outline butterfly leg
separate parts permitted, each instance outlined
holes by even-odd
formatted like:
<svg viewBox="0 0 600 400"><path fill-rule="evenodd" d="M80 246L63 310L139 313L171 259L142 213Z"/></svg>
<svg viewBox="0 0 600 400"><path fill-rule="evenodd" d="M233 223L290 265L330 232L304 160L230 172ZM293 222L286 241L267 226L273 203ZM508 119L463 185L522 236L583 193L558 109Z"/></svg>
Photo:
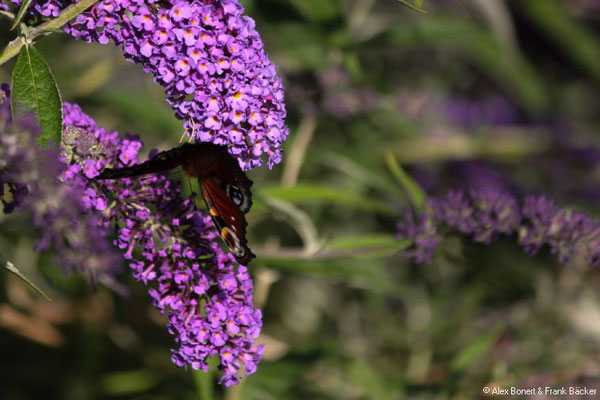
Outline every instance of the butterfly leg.
<svg viewBox="0 0 600 400"><path fill-rule="evenodd" d="M188 180L190 191L191 195L192 194L194 193L192 183L190 178L188 176ZM198 210L198 204L196 202L196 196L193 196L193 201L195 209Z"/></svg>
<svg viewBox="0 0 600 400"><path fill-rule="evenodd" d="M193 140L196 133L196 125L194 120L192 119L190 119L190 121L192 125L192 133L189 138L188 143L191 143Z"/></svg>
<svg viewBox="0 0 600 400"><path fill-rule="evenodd" d="M184 138L188 132L188 128L186 127L183 131L183 132L180 138L179 143L180 145L184 140Z"/></svg>

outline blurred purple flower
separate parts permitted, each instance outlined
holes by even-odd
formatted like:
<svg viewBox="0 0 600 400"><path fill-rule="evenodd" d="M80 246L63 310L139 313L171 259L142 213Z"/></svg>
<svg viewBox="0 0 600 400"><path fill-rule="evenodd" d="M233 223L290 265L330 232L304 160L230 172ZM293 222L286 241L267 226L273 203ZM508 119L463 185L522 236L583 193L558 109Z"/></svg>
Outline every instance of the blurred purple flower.
<svg viewBox="0 0 600 400"><path fill-rule="evenodd" d="M382 97L378 93L366 87L362 87L352 84L350 77L346 72L338 68L331 68L321 73L319 77L323 95L322 104L324 109L332 115L342 120L361 113L368 113L380 103Z"/></svg>
<svg viewBox="0 0 600 400"><path fill-rule="evenodd" d="M464 97L456 97L445 99L442 108L450 123L469 129L484 125L494 126L516 124L520 118L516 107L503 96L497 95L490 95L490 96L477 100Z"/></svg>
<svg viewBox="0 0 600 400"><path fill-rule="evenodd" d="M433 121L435 125L444 126L449 125L471 130L483 126L490 126L513 125L522 122L522 116L514 104L505 96L498 94L491 94L477 99L464 96L451 96L436 92L423 91L419 92L400 90L396 96L396 104L403 116L412 118L421 123L425 120Z"/></svg>
<svg viewBox="0 0 600 400"><path fill-rule="evenodd" d="M579 258L591 266L600 265L600 223L579 212L557 207L554 202L544 196L527 196L522 205L510 194L492 190L473 190L468 192L464 191L451 191L443 198L432 198L427 201L425 212L416 217L410 212L398 223L399 238L411 240L412 244L406 255L418 263L429 263L437 245L443 236L443 232L457 232L470 238L474 241L488 244L500 236L518 234L519 245L532 255L547 247L552 254L556 254L560 264L567 265Z"/></svg>
<svg viewBox="0 0 600 400"><path fill-rule="evenodd" d="M51 146L41 148L35 143L39 132L30 116L16 122L11 119L8 87L4 84L0 89L0 184L3 190L1 199L4 207L4 213L31 210L34 227L41 233L35 244L35 249L41 251L52 250L55 254L55 262L66 270L74 270L82 274L88 274L106 284L113 285L113 275L120 269L121 263L117 253L113 249L101 224L101 216L87 213L84 200L85 196L81 189L68 186L58 180L65 167L60 158L58 148Z"/></svg>
<svg viewBox="0 0 600 400"><path fill-rule="evenodd" d="M412 243L411 247L405 251L405 255L419 264L427 264L431 263L433 256L439 242L440 237L437 233L435 221L424 213L415 217L413 212L409 211L405 213L404 219L399 221L397 226L399 232L398 237L401 239L409 239Z"/></svg>

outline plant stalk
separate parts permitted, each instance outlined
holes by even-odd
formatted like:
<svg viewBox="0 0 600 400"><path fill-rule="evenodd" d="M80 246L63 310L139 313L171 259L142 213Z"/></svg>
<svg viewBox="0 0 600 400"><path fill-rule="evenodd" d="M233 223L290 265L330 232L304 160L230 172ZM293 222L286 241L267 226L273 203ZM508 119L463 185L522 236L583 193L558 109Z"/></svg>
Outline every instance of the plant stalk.
<svg viewBox="0 0 600 400"><path fill-rule="evenodd" d="M94 4L100 0L81 0L81 1L70 6L63 10L61 14L54 19L45 22L37 27L32 29L24 36L22 35L12 41L4 48L0 54L0 65L2 65L17 55L24 45L33 43L33 41L39 37L60 29L69 22Z"/></svg>

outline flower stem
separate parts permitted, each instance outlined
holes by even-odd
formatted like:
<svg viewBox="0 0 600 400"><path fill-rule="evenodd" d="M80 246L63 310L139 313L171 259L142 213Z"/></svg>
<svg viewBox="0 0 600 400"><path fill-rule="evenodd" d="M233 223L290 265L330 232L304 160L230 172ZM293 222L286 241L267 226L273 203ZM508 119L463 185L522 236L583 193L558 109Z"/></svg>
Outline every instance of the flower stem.
<svg viewBox="0 0 600 400"><path fill-rule="evenodd" d="M19 52L23 45L32 43L37 38L59 29L100 0L82 0L68 7L56 18L48 21L30 30L26 36L20 36L8 44L0 53L0 65L1 65L16 56Z"/></svg>
<svg viewBox="0 0 600 400"><path fill-rule="evenodd" d="M214 376L213 372L214 368L210 367L209 371L205 372L201 370L196 370L192 371L196 385L196 388L199 400L214 400L215 398L214 394L213 381Z"/></svg>

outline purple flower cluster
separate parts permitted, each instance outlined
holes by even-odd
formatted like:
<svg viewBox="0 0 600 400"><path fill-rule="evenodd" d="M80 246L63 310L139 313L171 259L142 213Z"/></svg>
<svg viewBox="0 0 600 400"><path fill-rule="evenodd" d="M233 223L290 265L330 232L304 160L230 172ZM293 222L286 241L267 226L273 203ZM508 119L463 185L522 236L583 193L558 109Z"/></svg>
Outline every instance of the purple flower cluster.
<svg viewBox="0 0 600 400"><path fill-rule="evenodd" d="M39 232L40 236L35 245L37 251L53 250L56 264L60 265L67 270L75 270L107 284L113 284L113 274L120 266L119 257L106 236L99 216L87 213L81 201L83 191L68 186L57 180L65 166L61 161L58 148L50 146L42 149L35 144L39 131L33 118L26 118L16 121L11 120L8 86L1 86L0 91L0 183L3 190L1 198L4 213L30 210L34 226Z"/></svg>
<svg viewBox="0 0 600 400"><path fill-rule="evenodd" d="M430 263L434 252L444 233L450 231L469 236L473 241L488 244L501 235L518 234L519 244L530 254L535 254L543 248L548 248L552 254L556 254L560 263L566 265L577 260L582 260L590 266L600 265L600 223L580 212L558 207L551 200L544 196L527 196L521 206L514 196L509 194L487 189L488 190L452 191L443 198L427 200L426 211L417 217L410 213L398 224L399 238L411 240L412 244L406 255L418 263Z"/></svg>
<svg viewBox="0 0 600 400"><path fill-rule="evenodd" d="M440 239L438 235L435 221L425 213L416 216L412 211L407 211L404 216L404 219L398 222L399 239L407 239L411 241L411 247L405 250L405 256L419 264L427 264L431 263L433 255L438 245Z"/></svg>
<svg viewBox="0 0 600 400"><path fill-rule="evenodd" d="M184 127L191 140L209 142L227 146L231 154L237 157L242 168L246 170L262 165L265 157L270 168L281 161L281 146L290 132L285 122L286 113L282 83L266 54L253 19L243 15L243 7L238 0L103 0L94 5L90 10L79 15L65 30L74 37L90 42L108 43L112 39L122 50L127 59L142 66L145 72L152 73L155 81L164 87L168 96L167 100L175 111L177 117L184 120ZM47 17L59 15L60 10L74 2L73 0L34 0L29 13ZM18 6L22 0L9 0ZM9 9L4 3L3 9Z"/></svg>
<svg viewBox="0 0 600 400"><path fill-rule="evenodd" d="M227 386L239 382L242 365L246 375L254 372L262 354L262 346L253 346L262 326L261 311L252 306L253 286L246 267L237 267L232 256L221 252L211 219L195 209L193 199L182 198L178 183L160 174L137 178L99 181L91 180L105 167L120 167L138 162L137 154L142 145L138 138L130 136L121 139L116 132L108 132L100 128L76 105L64 104L64 115L66 127L64 156L70 166L63 172L63 179L72 186L80 188L84 194L84 201L90 210L103 216L103 226L115 228L115 245L122 250L132 269L134 278L147 285L155 307L168 316L168 328L176 343L172 358L176 365L208 370L207 359L217 354L220 358L220 367L224 372L221 381Z"/></svg>
<svg viewBox="0 0 600 400"><path fill-rule="evenodd" d="M516 200L510 195L489 189L487 190L472 190L467 193L462 191L450 191L444 199L431 199L428 204L433 213L433 218L438 221L442 221L447 226L462 233L473 237L474 241L488 244L500 234L511 234L520 221L520 217Z"/></svg>
<svg viewBox="0 0 600 400"><path fill-rule="evenodd" d="M530 253L535 253L544 246L548 246L553 254L556 254L561 264L567 264L575 259L580 259L592 266L600 265L600 223L580 212L556 207L553 201L543 196L528 196L525 200L521 212L524 220L519 228L519 242Z"/></svg>
<svg viewBox="0 0 600 400"><path fill-rule="evenodd" d="M262 158L267 155L269 168L281 161L281 145L290 131L285 124L286 113L281 80L277 77L275 68L266 55L262 41L251 18L243 15L243 8L238 0L171 1L105 0L95 5L91 11L82 14L65 30L76 38L105 44L111 39L120 46L126 59L143 66L144 71L152 73L156 82L165 87L169 103L175 111L178 118L185 120L184 127L193 140L213 142L218 145L227 145L230 153L237 157L244 170L263 164Z"/></svg>

